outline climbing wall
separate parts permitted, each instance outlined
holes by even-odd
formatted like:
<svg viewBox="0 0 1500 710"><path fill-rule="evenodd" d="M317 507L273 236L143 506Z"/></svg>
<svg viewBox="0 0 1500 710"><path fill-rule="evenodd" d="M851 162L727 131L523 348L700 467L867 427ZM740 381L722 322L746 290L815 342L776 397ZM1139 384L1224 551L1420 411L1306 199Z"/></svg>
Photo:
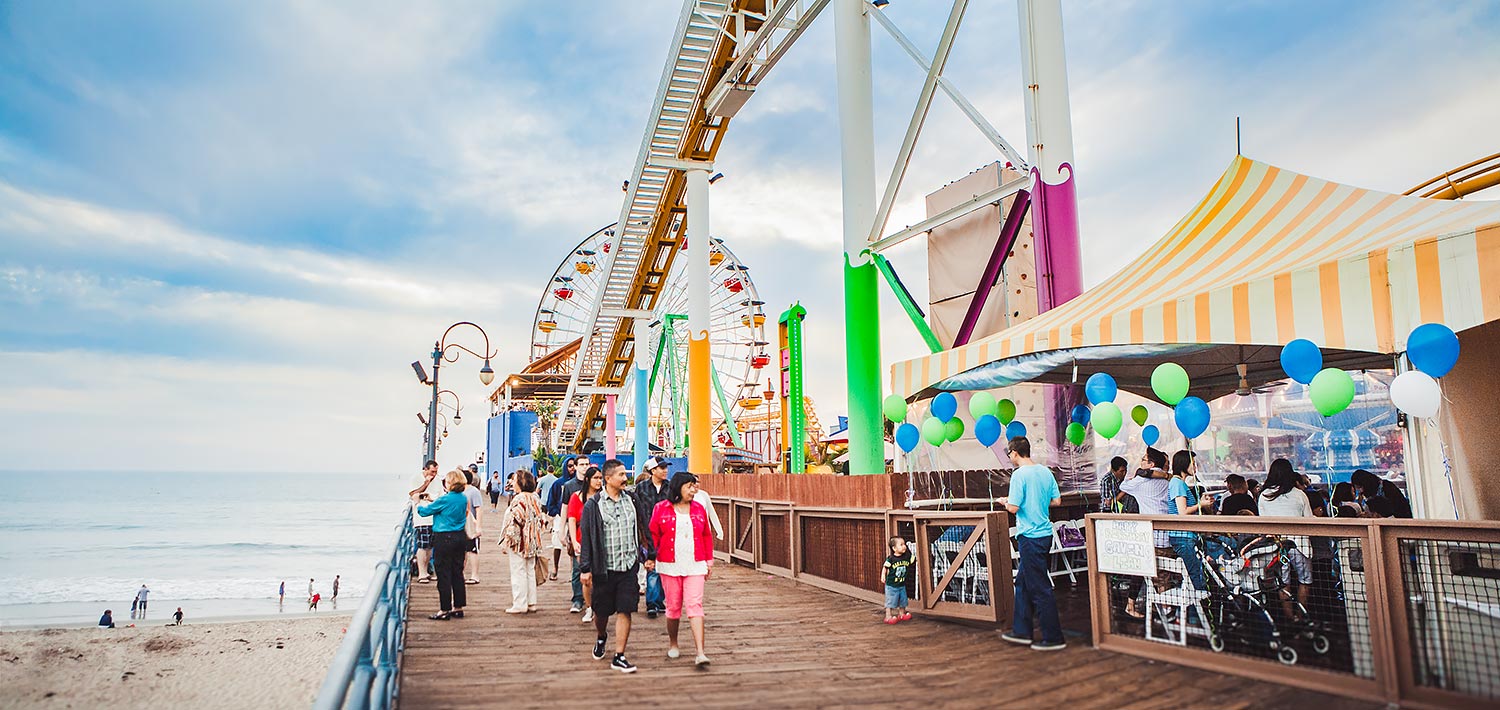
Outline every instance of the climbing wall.
<svg viewBox="0 0 1500 710"><path fill-rule="evenodd" d="M985 206L932 231L928 239L929 324L945 348L951 348L1015 197L1011 197L998 206ZM970 341L977 340L1038 315L1032 222L1029 211L999 279L989 295ZM971 393L959 392L959 417L965 421L965 437L934 452L924 444L905 470L948 470L1010 467L1003 455L1003 440L990 452L972 438L973 420L966 406ZM929 217L1022 176L993 162L926 196L926 210ZM997 399L1010 398L1017 404L1017 419L1026 425L1035 453L1052 451L1052 427L1044 426L1045 411L1044 386L1028 384L990 390ZM931 401L917 403L921 413L911 420L921 422Z"/></svg>

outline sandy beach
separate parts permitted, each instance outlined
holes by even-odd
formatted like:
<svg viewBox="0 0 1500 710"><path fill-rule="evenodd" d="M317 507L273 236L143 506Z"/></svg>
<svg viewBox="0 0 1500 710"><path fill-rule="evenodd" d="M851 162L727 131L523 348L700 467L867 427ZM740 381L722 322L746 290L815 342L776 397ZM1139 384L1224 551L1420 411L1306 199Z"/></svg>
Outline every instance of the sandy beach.
<svg viewBox="0 0 1500 710"><path fill-rule="evenodd" d="M156 622L137 628L52 629L0 632L0 708L304 708L310 705L349 621L347 615L295 619L163 626Z"/></svg>

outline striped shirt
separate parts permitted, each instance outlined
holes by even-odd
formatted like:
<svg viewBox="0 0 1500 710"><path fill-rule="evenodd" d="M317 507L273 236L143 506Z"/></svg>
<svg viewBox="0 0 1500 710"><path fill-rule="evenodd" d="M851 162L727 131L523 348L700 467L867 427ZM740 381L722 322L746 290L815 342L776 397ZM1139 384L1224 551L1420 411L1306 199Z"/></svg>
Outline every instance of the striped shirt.
<svg viewBox="0 0 1500 710"><path fill-rule="evenodd" d="M622 493L614 500L605 492L600 492L598 504L603 524L604 544L606 560L606 569L613 572L624 572L633 569L638 559L639 536L634 503L630 496Z"/></svg>

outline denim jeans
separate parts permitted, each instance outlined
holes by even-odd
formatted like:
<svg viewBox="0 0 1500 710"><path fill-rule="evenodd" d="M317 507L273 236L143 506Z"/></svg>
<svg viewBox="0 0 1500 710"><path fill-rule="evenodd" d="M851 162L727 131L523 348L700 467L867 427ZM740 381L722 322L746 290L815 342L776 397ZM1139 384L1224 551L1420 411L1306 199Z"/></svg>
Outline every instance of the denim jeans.
<svg viewBox="0 0 1500 710"><path fill-rule="evenodd" d="M666 609L665 596L660 577L658 573L654 571L648 571L645 597L647 610L663 611Z"/></svg>
<svg viewBox="0 0 1500 710"><path fill-rule="evenodd" d="M1052 585L1048 571L1052 538L1017 536L1020 558L1020 569L1015 581L1014 599L1014 612L1012 634L1025 638L1033 637L1033 615L1040 627L1043 643L1063 643L1063 637Z"/></svg>
<svg viewBox="0 0 1500 710"><path fill-rule="evenodd" d="M579 558L576 556L571 556L571 575L570 579L572 595L572 604L579 606L588 606L584 598L583 589L580 577Z"/></svg>
<svg viewBox="0 0 1500 710"><path fill-rule="evenodd" d="M1173 533L1170 537L1171 546L1180 558L1195 589L1206 592L1206 582L1201 560L1196 551L1196 535L1189 533Z"/></svg>

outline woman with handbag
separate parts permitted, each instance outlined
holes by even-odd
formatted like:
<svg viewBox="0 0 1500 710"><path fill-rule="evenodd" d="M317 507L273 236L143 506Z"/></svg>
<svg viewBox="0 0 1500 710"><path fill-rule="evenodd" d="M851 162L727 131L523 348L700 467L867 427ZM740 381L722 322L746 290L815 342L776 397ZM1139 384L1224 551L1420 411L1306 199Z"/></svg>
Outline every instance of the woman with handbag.
<svg viewBox="0 0 1500 710"><path fill-rule="evenodd" d="M418 501L417 514L432 517L434 563L436 567L440 606L440 612L428 617L434 620L444 620L463 617L466 597L463 575L464 556L469 543L465 528L468 521L469 500L463 493L467 485L467 478L460 471L451 471L444 478L444 486L447 492L435 500L424 503L419 499L427 494L413 498Z"/></svg>
<svg viewBox="0 0 1500 710"><path fill-rule="evenodd" d="M506 613L519 614L535 611L537 599L537 580L536 569L542 550L542 540L545 515L536 493L536 480L529 471L517 470L511 477L512 500L503 517L500 546L508 556L512 602Z"/></svg>

